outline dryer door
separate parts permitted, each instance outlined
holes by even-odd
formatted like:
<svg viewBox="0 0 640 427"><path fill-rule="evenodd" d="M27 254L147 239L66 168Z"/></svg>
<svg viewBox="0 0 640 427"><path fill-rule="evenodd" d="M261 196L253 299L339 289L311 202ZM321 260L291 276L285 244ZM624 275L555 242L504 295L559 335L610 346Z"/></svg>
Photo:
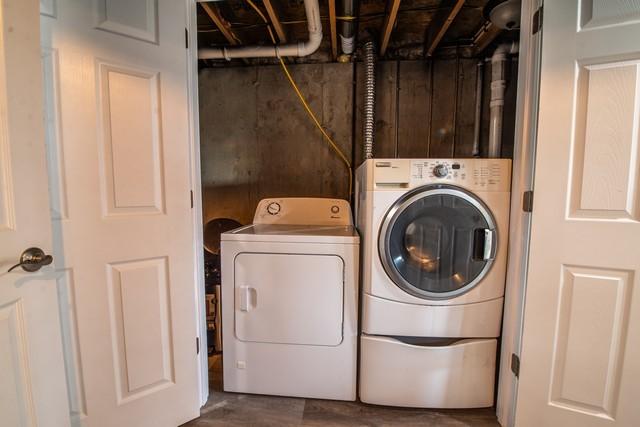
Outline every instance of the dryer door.
<svg viewBox="0 0 640 427"><path fill-rule="evenodd" d="M415 296L425 299L449 299L467 292L477 285L488 272L493 262L498 242L495 221L486 205L475 195L459 187L448 185L428 185L409 192L392 206L383 220L379 237L379 252L385 271L398 287Z"/></svg>
<svg viewBox="0 0 640 427"><path fill-rule="evenodd" d="M344 262L340 256L317 254L255 253L241 253L235 259L235 334L240 341L282 344L337 346L343 341L344 279Z"/></svg>

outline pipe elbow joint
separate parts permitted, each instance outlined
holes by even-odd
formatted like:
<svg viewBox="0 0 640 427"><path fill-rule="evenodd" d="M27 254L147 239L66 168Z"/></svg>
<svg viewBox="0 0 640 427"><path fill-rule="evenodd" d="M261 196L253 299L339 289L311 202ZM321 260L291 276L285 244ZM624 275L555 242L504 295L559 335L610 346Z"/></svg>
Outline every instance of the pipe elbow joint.
<svg viewBox="0 0 640 427"><path fill-rule="evenodd" d="M298 52L297 56L302 57L310 55L316 52L319 48L321 44L323 36L322 32L318 32L314 33L309 33L309 40L305 42L298 42Z"/></svg>
<svg viewBox="0 0 640 427"><path fill-rule="evenodd" d="M321 44L323 37L319 9L318 0L304 0L307 19L308 23L309 39L305 42L293 43L275 46L238 46L219 48L200 48L198 52L199 59L224 59L228 61L234 58L248 58L271 57L297 56L301 57L310 55L317 51Z"/></svg>
<svg viewBox="0 0 640 427"><path fill-rule="evenodd" d="M506 60L508 55L518 53L519 49L519 43L516 41L512 41L514 42L504 43L499 45L495 50L491 58L492 62L502 61Z"/></svg>

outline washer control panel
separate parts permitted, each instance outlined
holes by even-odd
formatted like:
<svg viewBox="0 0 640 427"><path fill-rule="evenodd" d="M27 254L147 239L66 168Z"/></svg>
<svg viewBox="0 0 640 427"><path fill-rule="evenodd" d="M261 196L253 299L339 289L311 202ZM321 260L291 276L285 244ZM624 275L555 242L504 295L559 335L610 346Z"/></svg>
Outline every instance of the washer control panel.
<svg viewBox="0 0 640 427"><path fill-rule="evenodd" d="M437 164L437 165L433 167L433 171L432 172L434 176L439 178L443 178L447 176L449 171L447 165L443 164Z"/></svg>
<svg viewBox="0 0 640 427"><path fill-rule="evenodd" d="M430 159L426 160L411 160L411 183L429 182L439 179L448 181L459 180L466 180L468 172L467 164L463 162L438 159Z"/></svg>
<svg viewBox="0 0 640 427"><path fill-rule="evenodd" d="M443 183L462 186L471 190L500 191L510 191L511 177L511 159L488 159L472 158L470 159L374 159L368 162L369 167L373 168L373 184L375 189L412 188L428 184Z"/></svg>
<svg viewBox="0 0 640 427"><path fill-rule="evenodd" d="M480 189L499 191L505 188L508 192L510 185L510 160L500 159L426 159L422 160L411 160L411 187L433 183L449 183Z"/></svg>
<svg viewBox="0 0 640 427"><path fill-rule="evenodd" d="M253 223L258 224L305 225L321 225L344 226L352 225L352 219L350 206L347 200L322 198L276 198L261 200L256 210Z"/></svg>

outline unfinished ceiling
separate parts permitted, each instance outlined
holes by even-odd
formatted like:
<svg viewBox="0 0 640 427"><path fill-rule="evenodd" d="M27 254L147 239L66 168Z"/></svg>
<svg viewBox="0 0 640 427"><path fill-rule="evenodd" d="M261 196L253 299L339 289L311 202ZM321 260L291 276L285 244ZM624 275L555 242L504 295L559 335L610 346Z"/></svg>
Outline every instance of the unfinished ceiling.
<svg viewBox="0 0 640 427"><path fill-rule="evenodd" d="M358 42L372 38L377 44L380 56L387 59L417 59L429 57L456 56L470 57L481 55L483 51L498 39L517 38L517 31L500 31L484 17L483 9L491 0L365 0L355 2L357 12L352 16L343 16L343 0L320 0L320 9L324 38L321 46L315 54L305 58L296 58L295 62L327 62L350 59L342 56L339 37L341 23L350 21L356 23ZM308 35L304 4L302 0L253 0L253 6L249 0L226 0L200 3L198 9L198 47L217 47L233 45L273 44L269 30L278 43L293 42L306 39ZM247 64L270 63L272 59L232 61L239 65ZM225 65L225 61L201 61L202 66L214 66Z"/></svg>

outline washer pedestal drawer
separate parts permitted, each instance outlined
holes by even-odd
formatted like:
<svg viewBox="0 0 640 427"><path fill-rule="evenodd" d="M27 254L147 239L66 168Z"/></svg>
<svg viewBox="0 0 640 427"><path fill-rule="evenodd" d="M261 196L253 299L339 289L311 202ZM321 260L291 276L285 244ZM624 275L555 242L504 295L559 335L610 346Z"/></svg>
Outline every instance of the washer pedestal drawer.
<svg viewBox="0 0 640 427"><path fill-rule="evenodd" d="M361 335L360 398L365 403L394 406L434 408L468 408L491 407L494 402L495 371L497 339L473 339L451 340L407 339L402 341L388 337Z"/></svg>
<svg viewBox="0 0 640 427"><path fill-rule="evenodd" d="M469 304L451 305L424 305L412 304L394 301L364 293L362 309L362 331L366 334L382 336L403 336L464 338L469 337L493 338L500 336L503 308L503 298Z"/></svg>

